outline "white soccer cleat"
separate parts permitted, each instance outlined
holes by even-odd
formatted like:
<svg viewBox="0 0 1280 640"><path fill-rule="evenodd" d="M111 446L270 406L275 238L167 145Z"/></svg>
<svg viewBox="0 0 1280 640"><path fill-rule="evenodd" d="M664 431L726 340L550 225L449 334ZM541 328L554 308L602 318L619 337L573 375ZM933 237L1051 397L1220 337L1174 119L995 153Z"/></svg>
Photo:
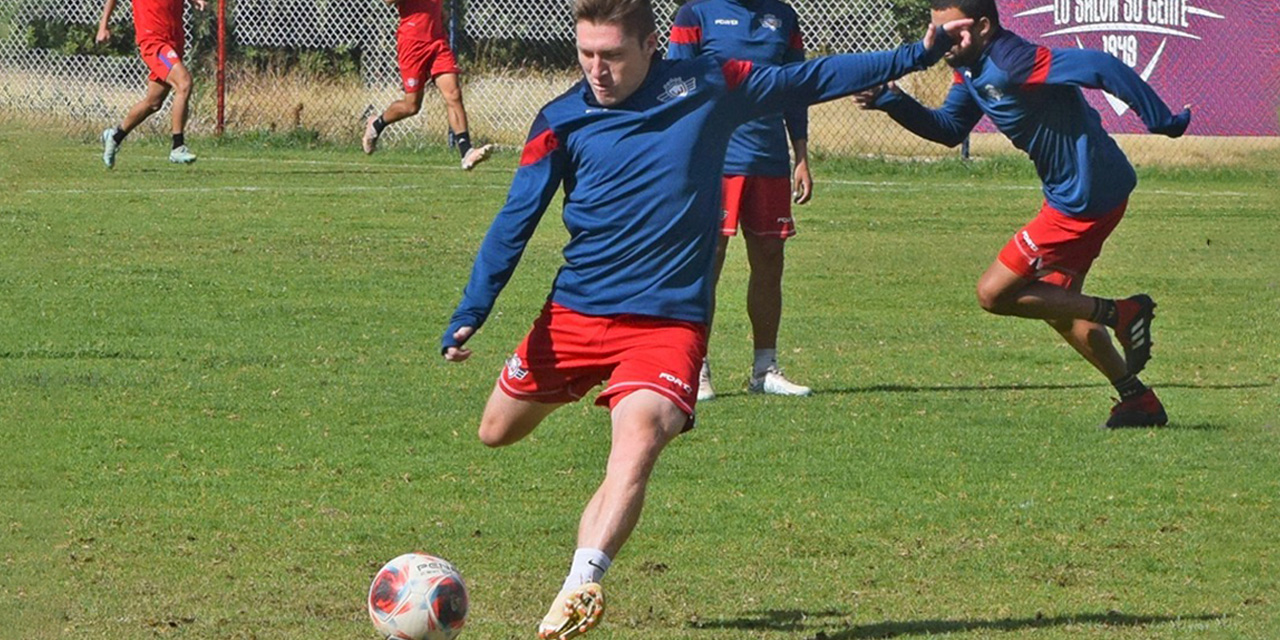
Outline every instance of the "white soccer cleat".
<svg viewBox="0 0 1280 640"><path fill-rule="evenodd" d="M487 144L478 147L474 147L465 154L461 161L461 168L465 171L469 171L482 162L488 159L492 149L492 144Z"/></svg>
<svg viewBox="0 0 1280 640"><path fill-rule="evenodd" d="M185 164L190 164L196 162L197 156L191 152L186 145L182 145L171 150L169 156L170 163Z"/></svg>
<svg viewBox="0 0 1280 640"><path fill-rule="evenodd" d="M698 402L705 401L714 400L716 397L712 384L709 367L704 364L699 376L699 383L696 397Z"/></svg>
<svg viewBox="0 0 1280 640"><path fill-rule="evenodd" d="M362 139L362 148L365 154L371 154L375 152L377 146L378 134L374 124L378 116L371 116L367 121L366 127Z"/></svg>
<svg viewBox="0 0 1280 640"><path fill-rule="evenodd" d="M538 636L541 640L568 640L582 635L598 624L604 610L605 602L601 585L597 583L586 583L572 589L563 590L558 594L549 611L540 624Z"/></svg>
<svg viewBox="0 0 1280 640"><path fill-rule="evenodd" d="M770 367L761 374L751 376L748 392L774 395L793 396L809 396L812 392L812 388L789 381L778 367Z"/></svg>
<svg viewBox="0 0 1280 640"><path fill-rule="evenodd" d="M114 167L115 159L120 145L115 141L114 136L116 132L116 127L106 129L102 133L101 138L103 145L103 160L106 167L110 169Z"/></svg>

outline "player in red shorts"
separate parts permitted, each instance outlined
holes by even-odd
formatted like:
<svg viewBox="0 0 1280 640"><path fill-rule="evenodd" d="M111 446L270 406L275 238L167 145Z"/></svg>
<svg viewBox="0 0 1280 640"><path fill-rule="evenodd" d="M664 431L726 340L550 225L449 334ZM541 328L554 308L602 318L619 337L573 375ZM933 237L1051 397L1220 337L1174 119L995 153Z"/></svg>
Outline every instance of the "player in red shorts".
<svg viewBox="0 0 1280 640"><path fill-rule="evenodd" d="M434 82L445 101L451 140L461 155L462 170L470 170L488 158L492 145L473 147L469 135L467 118L458 77L460 71L453 53L449 46L443 24L441 0L383 0L389 5L395 6L400 16L400 23L397 32L397 57L405 95L403 99L393 102L381 115L369 118L362 140L362 148L369 155L376 150L378 138L388 124L416 115L421 109L424 87L428 81Z"/></svg>
<svg viewBox="0 0 1280 640"><path fill-rule="evenodd" d="M173 140L169 158L173 163L190 164L197 159L185 144L184 133L189 113L189 102L193 85L192 76L182 61L185 38L183 26L184 0L133 0L133 13L137 43L144 62L150 70L146 96L131 108L119 126L105 130L101 136L104 148L103 161L108 168L112 168L120 145L128 134L148 117L160 109L171 90L174 95L171 110ZM108 22L117 0L107 0L100 21L95 41L104 42L111 37ZM205 0L192 0L198 11L205 8Z"/></svg>

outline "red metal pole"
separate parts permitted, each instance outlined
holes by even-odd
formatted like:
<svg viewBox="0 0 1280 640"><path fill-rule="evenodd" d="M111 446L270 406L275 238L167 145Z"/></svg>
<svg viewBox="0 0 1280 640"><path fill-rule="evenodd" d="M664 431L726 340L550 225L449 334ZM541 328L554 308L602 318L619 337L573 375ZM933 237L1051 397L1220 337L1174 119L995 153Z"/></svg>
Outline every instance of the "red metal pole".
<svg viewBox="0 0 1280 640"><path fill-rule="evenodd" d="M220 137L224 132L225 126L225 97L226 87L225 76L226 54L226 0L219 0L217 20L217 69L216 78L217 108L215 134Z"/></svg>

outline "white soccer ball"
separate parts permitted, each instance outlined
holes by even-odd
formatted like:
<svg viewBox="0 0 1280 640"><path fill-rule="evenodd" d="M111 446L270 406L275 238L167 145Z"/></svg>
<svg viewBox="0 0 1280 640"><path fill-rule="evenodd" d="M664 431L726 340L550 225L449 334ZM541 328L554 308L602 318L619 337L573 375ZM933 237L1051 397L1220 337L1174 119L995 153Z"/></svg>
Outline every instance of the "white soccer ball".
<svg viewBox="0 0 1280 640"><path fill-rule="evenodd" d="M368 610L375 628L384 638L400 640L453 640L461 633L468 610L468 597L465 585L458 570L446 560L422 553L408 553L395 558L382 567L373 580L368 597Z"/></svg>

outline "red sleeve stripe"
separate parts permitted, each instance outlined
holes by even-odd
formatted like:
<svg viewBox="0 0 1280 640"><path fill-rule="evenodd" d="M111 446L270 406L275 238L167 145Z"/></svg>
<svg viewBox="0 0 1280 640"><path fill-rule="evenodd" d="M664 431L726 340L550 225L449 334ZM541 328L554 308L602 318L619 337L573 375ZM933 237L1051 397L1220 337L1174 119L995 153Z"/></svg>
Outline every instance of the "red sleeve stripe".
<svg viewBox="0 0 1280 640"><path fill-rule="evenodd" d="M524 167L540 161L558 148L560 144L558 139L550 128L529 140L524 147L519 162L519 166Z"/></svg>
<svg viewBox="0 0 1280 640"><path fill-rule="evenodd" d="M676 44L697 44L701 42L702 37L701 30L699 26L686 27L682 26L672 26L670 37L670 42Z"/></svg>
<svg viewBox="0 0 1280 640"><path fill-rule="evenodd" d="M1027 85L1035 85L1044 84L1048 77L1050 69L1052 56L1050 49L1043 47L1037 47L1033 64L1031 71L1024 84Z"/></svg>
<svg viewBox="0 0 1280 640"><path fill-rule="evenodd" d="M953 85L963 84L964 80L962 74L958 71L953 71Z"/></svg>
<svg viewBox="0 0 1280 640"><path fill-rule="evenodd" d="M722 64L722 72L726 79L727 87L730 91L734 90L743 83L749 74L752 68L752 62L744 60L729 60Z"/></svg>
<svg viewBox="0 0 1280 640"><path fill-rule="evenodd" d="M790 49L802 50L804 49L804 45L802 33L798 30L793 31L790 38L789 45Z"/></svg>

